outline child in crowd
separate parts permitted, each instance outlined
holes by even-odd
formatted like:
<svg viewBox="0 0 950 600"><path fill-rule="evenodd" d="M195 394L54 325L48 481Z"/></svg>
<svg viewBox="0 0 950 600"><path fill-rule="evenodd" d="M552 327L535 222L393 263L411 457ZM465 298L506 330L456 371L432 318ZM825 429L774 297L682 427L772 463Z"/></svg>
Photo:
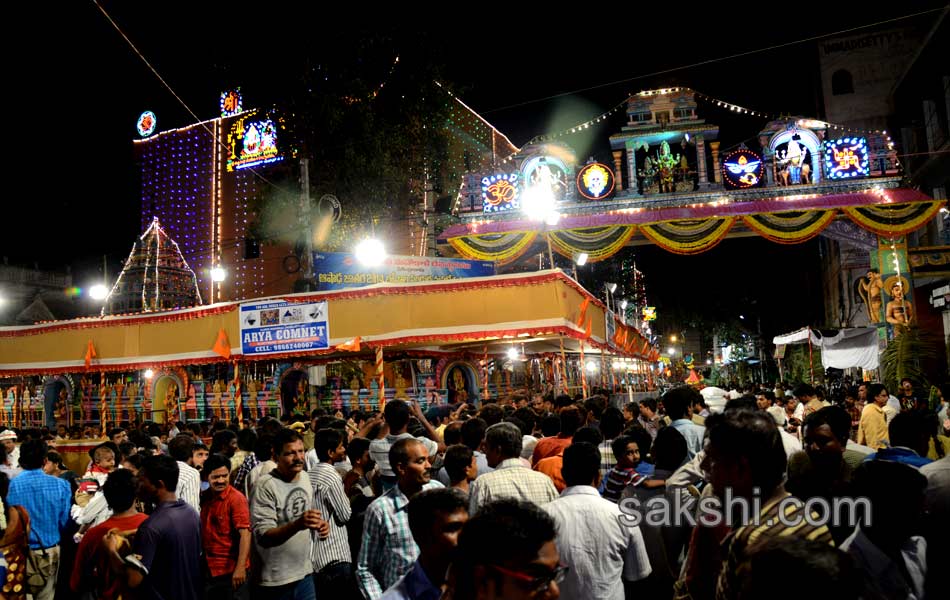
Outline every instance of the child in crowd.
<svg viewBox="0 0 950 600"><path fill-rule="evenodd" d="M633 437L627 436L619 436L610 444L617 462L609 472L607 477L601 485L603 498L618 503L625 488L629 485L639 485L645 478L635 470L641 459L639 445Z"/></svg>
<svg viewBox="0 0 950 600"><path fill-rule="evenodd" d="M89 452L93 460L83 477L79 480L78 489L75 495L76 504L71 508L71 516L80 526L78 537L91 527L98 525L108 519L112 513L100 490L109 476L116 468L118 449L113 442L106 441Z"/></svg>

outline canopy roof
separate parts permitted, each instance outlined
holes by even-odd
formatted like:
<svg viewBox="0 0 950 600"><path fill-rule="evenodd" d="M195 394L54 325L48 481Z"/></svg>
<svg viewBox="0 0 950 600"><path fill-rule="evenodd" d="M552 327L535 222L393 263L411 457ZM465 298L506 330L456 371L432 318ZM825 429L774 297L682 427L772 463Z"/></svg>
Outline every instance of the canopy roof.
<svg viewBox="0 0 950 600"><path fill-rule="evenodd" d="M570 277L557 270L441 282L385 284L336 291L285 295L278 298L293 303L328 301L329 349L260 356L243 356L240 344L231 348L232 360L271 360L299 356L355 356L335 347L360 337L367 353L377 346L400 351L502 353L515 345L526 354L559 352L561 338L567 351L594 351L598 349L627 356L645 356L654 351L647 346L615 343L621 329L630 333L630 339L644 340L635 330L612 323L608 332L606 307ZM233 346L240 338L240 302L230 302L177 311L121 316L107 316L0 329L0 376L108 371L227 361L212 350L222 329ZM85 357L91 342L96 356L87 368ZM246 302L259 304L264 298Z"/></svg>

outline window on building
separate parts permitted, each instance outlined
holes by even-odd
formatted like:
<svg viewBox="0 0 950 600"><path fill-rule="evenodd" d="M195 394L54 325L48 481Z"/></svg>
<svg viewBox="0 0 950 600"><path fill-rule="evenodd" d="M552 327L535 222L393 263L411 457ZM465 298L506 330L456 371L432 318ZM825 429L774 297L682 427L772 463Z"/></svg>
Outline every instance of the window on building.
<svg viewBox="0 0 950 600"><path fill-rule="evenodd" d="M657 124L664 125L668 124L670 121L670 111L664 111L660 112L655 112L655 119Z"/></svg>
<svg viewBox="0 0 950 600"><path fill-rule="evenodd" d="M841 69L834 72L832 76L832 95L842 95L854 93L853 77L849 70Z"/></svg>

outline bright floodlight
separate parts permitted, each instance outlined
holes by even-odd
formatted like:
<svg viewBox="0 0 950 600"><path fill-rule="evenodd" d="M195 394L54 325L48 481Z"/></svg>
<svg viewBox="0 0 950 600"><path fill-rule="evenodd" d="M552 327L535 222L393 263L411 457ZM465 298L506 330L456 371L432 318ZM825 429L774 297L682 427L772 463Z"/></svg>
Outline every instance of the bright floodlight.
<svg viewBox="0 0 950 600"><path fill-rule="evenodd" d="M677 337L675 334L670 336L670 341L675 342L677 341Z"/></svg>
<svg viewBox="0 0 950 600"><path fill-rule="evenodd" d="M519 355L518 351L514 348L510 348L507 352L507 355L509 359L513 361L517 359Z"/></svg>
<svg viewBox="0 0 950 600"><path fill-rule="evenodd" d="M588 260L589 256L588 253L580 253L575 256L575 264L578 266L584 266Z"/></svg>
<svg viewBox="0 0 950 600"><path fill-rule="evenodd" d="M555 202L554 196L549 187L536 185L526 189L522 195L521 201L522 211L529 219L537 221L550 221L552 218L556 224L558 216L554 210Z"/></svg>
<svg viewBox="0 0 950 600"><path fill-rule="evenodd" d="M673 348L669 348L668 350L668 354L672 356L673 355L675 354L675 349Z"/></svg>
<svg viewBox="0 0 950 600"><path fill-rule="evenodd" d="M739 317L742 321L743 320L745 319L744 315L739 315Z"/></svg>
<svg viewBox="0 0 950 600"><path fill-rule="evenodd" d="M145 371L144 375L146 379L152 379L154 376L154 371L150 368Z"/></svg>
<svg viewBox="0 0 950 600"><path fill-rule="evenodd" d="M627 299L622 299L619 304L621 310L626 310L628 303Z"/></svg>
<svg viewBox="0 0 950 600"><path fill-rule="evenodd" d="M108 295L108 290L105 285L101 284L97 284L92 286L89 290L89 296L94 300L104 300Z"/></svg>
<svg viewBox="0 0 950 600"><path fill-rule="evenodd" d="M592 361L591 361L587 363L586 367L589 372L595 372L598 368L596 363Z"/></svg>
<svg viewBox="0 0 950 600"><path fill-rule="evenodd" d="M373 238L368 238L359 243L355 249L355 255L358 262L365 266L374 267L382 265L388 255L381 241Z"/></svg>
<svg viewBox="0 0 950 600"><path fill-rule="evenodd" d="M217 282L223 282L226 277L226 273L225 269L219 266L215 266L210 271L212 281Z"/></svg>

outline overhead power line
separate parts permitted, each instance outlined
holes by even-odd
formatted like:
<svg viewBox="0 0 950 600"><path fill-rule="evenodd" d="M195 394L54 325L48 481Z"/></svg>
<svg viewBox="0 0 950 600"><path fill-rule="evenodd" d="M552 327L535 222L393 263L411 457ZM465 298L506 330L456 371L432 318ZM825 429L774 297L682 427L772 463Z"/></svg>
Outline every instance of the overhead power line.
<svg viewBox="0 0 950 600"><path fill-rule="evenodd" d="M850 28L800 39L753 50L738 53L656 71L627 78L534 99L480 111L483 115L551 100L647 78L715 63L721 62L817 40L828 37L840 35L933 13L944 11L946 7L941 7Z"/></svg>

